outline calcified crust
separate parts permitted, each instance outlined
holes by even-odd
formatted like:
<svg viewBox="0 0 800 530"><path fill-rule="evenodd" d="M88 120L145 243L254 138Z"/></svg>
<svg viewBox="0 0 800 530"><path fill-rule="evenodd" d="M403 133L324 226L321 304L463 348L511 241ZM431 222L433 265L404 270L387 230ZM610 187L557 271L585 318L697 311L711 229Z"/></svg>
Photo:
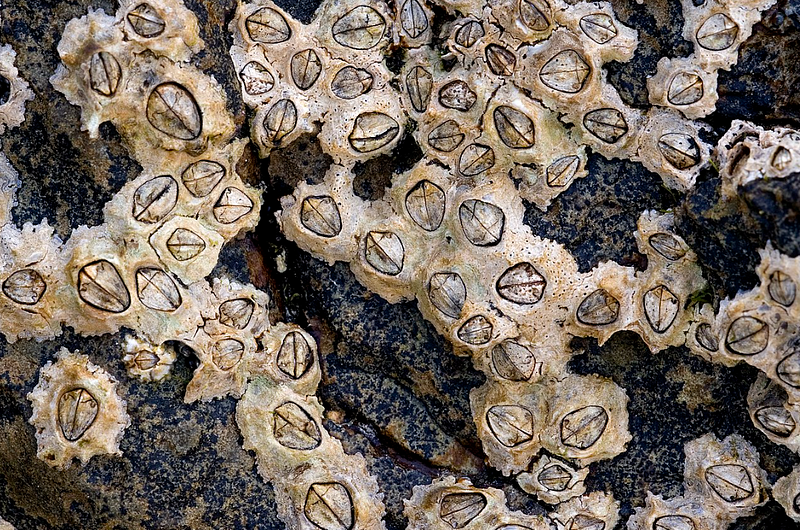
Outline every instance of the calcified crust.
<svg viewBox="0 0 800 530"><path fill-rule="evenodd" d="M775 0L710 0L699 4L689 0L682 0L684 18L683 37L694 45L694 52L686 58L663 58L659 61L657 74L647 80L650 102L655 105L670 107L679 111L690 119L701 118L714 112L717 99L717 78L719 69L727 70L738 61L738 48L752 34L752 28L761 18L761 12L775 4Z"/></svg>
<svg viewBox="0 0 800 530"><path fill-rule="evenodd" d="M92 456L103 454L121 454L119 446L124 430L130 425L130 419L126 411L126 402L117 393L117 381L100 367L90 362L87 356L69 352L66 348L61 348L56 364L49 362L41 369L38 385L27 395L32 404L33 413L29 421L35 428L38 448L37 456L49 465L62 469L69 467L75 457L85 465Z"/></svg>
<svg viewBox="0 0 800 530"><path fill-rule="evenodd" d="M755 448L739 435L732 435L721 441L710 433L687 443L685 447L684 482L684 495L666 500L649 492L645 507L637 509L627 524L628 530L649 530L653 528L694 528L698 530L722 530L738 518L753 514L756 508L768 501L766 472L759 467L759 456Z"/></svg>
<svg viewBox="0 0 800 530"><path fill-rule="evenodd" d="M8 91L7 98L0 105L0 136L8 129L17 127L24 121L25 103L33 99L34 95L26 81L19 76L18 71L14 64L16 54L10 45L0 46L0 75L8 84Z"/></svg>

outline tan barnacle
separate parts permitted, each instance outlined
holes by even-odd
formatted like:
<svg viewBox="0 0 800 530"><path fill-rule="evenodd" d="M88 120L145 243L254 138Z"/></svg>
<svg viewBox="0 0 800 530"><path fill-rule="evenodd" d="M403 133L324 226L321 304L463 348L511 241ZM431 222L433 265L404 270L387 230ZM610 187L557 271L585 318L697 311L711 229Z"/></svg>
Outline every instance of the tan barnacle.
<svg viewBox="0 0 800 530"><path fill-rule="evenodd" d="M161 261L166 265L167 269L187 284L202 279L210 274L217 262L224 240L216 231L212 231L192 217L173 217L150 235L150 243L155 249Z"/></svg>
<svg viewBox="0 0 800 530"><path fill-rule="evenodd" d="M787 515L795 521L800 523L800 466L796 466L790 474L777 480L772 490L774 499L782 506Z"/></svg>
<svg viewBox="0 0 800 530"><path fill-rule="evenodd" d="M136 54L148 49L157 55L165 56L176 61L186 61L195 53L199 52L204 46L199 34L198 22L194 13L185 7L182 0L120 0L120 6L117 12L116 25L122 28L126 41L130 42Z"/></svg>
<svg viewBox="0 0 800 530"><path fill-rule="evenodd" d="M620 503L614 499L613 495L609 493L596 491L591 493L575 497L558 505L555 512L549 514L550 519L554 521L557 530L609 530L615 528L619 520L619 511Z"/></svg>
<svg viewBox="0 0 800 530"><path fill-rule="evenodd" d="M638 321L634 315L638 313L640 304L631 299L638 282L633 271L610 262L600 264L592 273L593 279L586 280L581 286L572 293L572 314L569 320L582 331L578 334L596 336L602 343L617 330L624 329Z"/></svg>
<svg viewBox="0 0 800 530"><path fill-rule="evenodd" d="M474 488L468 479L455 479L451 475L434 481L428 485L414 486L412 497L404 502L405 506L404 513L409 521L408 530L443 530L489 528L491 523L501 514L507 512L505 505L505 496L501 489L489 488Z"/></svg>
<svg viewBox="0 0 800 530"><path fill-rule="evenodd" d="M576 4L556 12L556 17L559 23L565 26L581 37L584 46L588 53L596 54L604 63L613 60L625 62L631 58L638 44L637 31L623 24L618 20L610 2L586 2Z"/></svg>
<svg viewBox="0 0 800 530"><path fill-rule="evenodd" d="M641 112L625 105L615 89L609 85L605 85L600 93L585 107L577 108L568 112L568 119L579 126L580 140L599 152L608 158L636 158L643 117Z"/></svg>
<svg viewBox="0 0 800 530"><path fill-rule="evenodd" d="M711 504L716 505L721 513L731 520L754 513L755 509L768 500L767 490L768 486L766 472L759 467L759 455L755 448L739 435L732 435L721 441L715 438L713 434L708 434L687 443L685 448L686 458L684 466L685 494L705 499L707 509L711 509Z"/></svg>
<svg viewBox="0 0 800 530"><path fill-rule="evenodd" d="M545 427L542 433L542 444L545 449L554 454L577 460L584 464L616 456L624 451L626 445L631 438L627 428L628 423L627 406L628 399L624 390L609 380L596 376L583 376L571 375L553 385Z"/></svg>
<svg viewBox="0 0 800 530"><path fill-rule="evenodd" d="M665 501L661 495L654 495L648 491L644 507L637 508L627 522L627 530L717 530L724 528L716 518L720 516L716 510L708 510L705 504L705 499L700 499L692 496L684 497L675 497Z"/></svg>
<svg viewBox="0 0 800 530"><path fill-rule="evenodd" d="M393 31L396 37L410 46L419 46L427 43L431 38L433 34L431 21L433 14L427 3L421 0L403 0L397 3L395 22L393 25Z"/></svg>
<svg viewBox="0 0 800 530"><path fill-rule="evenodd" d="M265 479L272 482L278 506L278 514L289 527L311 530L348 530L353 528L376 529L382 528L383 504L375 479L367 473L365 462L361 455L345 455L339 442L328 435L322 424L322 407L316 398L297 393L264 377L257 377L249 385L247 391L237 406L236 419L244 439L244 448L256 451L259 471Z"/></svg>
<svg viewBox="0 0 800 530"><path fill-rule="evenodd" d="M794 129L783 128L765 129L748 122L735 120L729 129L719 141L714 152L714 156L722 179L722 191L727 195L736 196L738 187L754 180L765 178L783 178L790 174L800 170L800 137Z"/></svg>
<svg viewBox="0 0 800 530"><path fill-rule="evenodd" d="M669 188L686 190L692 187L701 169L708 163L709 146L699 138L700 127L696 123L682 119L675 110L653 108L648 112L642 133L639 138L638 156L647 168L660 174Z"/></svg>
<svg viewBox="0 0 800 530"><path fill-rule="evenodd" d="M65 279L60 255L62 244L46 221L38 225L25 224L21 231L11 223L0 226L0 312L4 316L0 321L0 331L10 343L20 338L48 339L60 334L61 322L69 311L63 311L63 304L58 292Z"/></svg>
<svg viewBox="0 0 800 530"><path fill-rule="evenodd" d="M10 45L0 46L0 136L8 129L19 126L24 120L25 102L32 100L34 96L26 81L19 76L18 71L14 64L16 54Z"/></svg>
<svg viewBox="0 0 800 530"><path fill-rule="evenodd" d="M545 414L548 398L548 391L546 385L521 383L506 381L502 383L489 381L482 386L473 390L470 395L471 407L483 448L491 465L500 470L506 475L526 469L532 457L538 453L541 447L539 437L544 428Z"/></svg>
<svg viewBox="0 0 800 530"><path fill-rule="evenodd" d="M124 352L123 361L129 374L146 381L159 381L169 374L172 365L177 357L173 347L167 344L154 345L133 335L127 335L123 347Z"/></svg>
<svg viewBox="0 0 800 530"><path fill-rule="evenodd" d="M35 427L38 448L37 456L49 465L63 469L69 467L76 456L84 464L93 456L101 454L120 454L119 443L125 430L131 422L125 408L127 403L117 394L117 381L100 367L90 362L88 357L62 348L59 352L56 364L49 362L41 369L38 385L27 395L32 404L33 413L29 421Z"/></svg>
<svg viewBox="0 0 800 530"><path fill-rule="evenodd" d="M647 84L650 102L655 105L670 107L679 111L689 119L704 117L714 111L717 98L717 70L707 72L695 64L693 60L694 56L687 58L679 58L671 59L665 57L659 60L657 74L647 79Z"/></svg>
<svg viewBox="0 0 800 530"><path fill-rule="evenodd" d="M529 471L521 473L517 476L517 481L520 487L529 494L536 495L541 501L555 505L584 494L586 488L584 482L589 472L589 468L576 469L569 463L553 458L547 455L543 455L532 463Z"/></svg>
<svg viewBox="0 0 800 530"><path fill-rule="evenodd" d="M556 3L551 0L494 0L489 3L491 14L511 37L521 42L534 42L546 39L550 34L555 26L554 11L560 7L560 3Z"/></svg>
<svg viewBox="0 0 800 530"><path fill-rule="evenodd" d="M265 365L261 367L261 371L268 374L273 379L292 388L298 392L310 395L314 392L321 376L318 360L317 346L314 338L305 331L294 325L279 323L270 328L269 332L263 334L259 340L263 344L266 360Z"/></svg>
<svg viewBox="0 0 800 530"><path fill-rule="evenodd" d="M770 379L763 373L759 373L758 377L752 384L747 396L748 411L753 424L773 442L786 446L796 452L800 449L800 431L797 427L800 422L800 412L794 404L788 402L786 392L776 383Z"/></svg>

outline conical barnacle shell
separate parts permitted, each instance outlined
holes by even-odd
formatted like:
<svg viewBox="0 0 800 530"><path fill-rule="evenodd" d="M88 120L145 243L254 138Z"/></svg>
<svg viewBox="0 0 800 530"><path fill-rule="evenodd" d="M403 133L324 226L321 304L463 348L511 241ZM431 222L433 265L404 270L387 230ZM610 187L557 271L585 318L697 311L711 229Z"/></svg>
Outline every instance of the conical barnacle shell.
<svg viewBox="0 0 800 530"><path fill-rule="evenodd" d="M165 56L176 61L186 61L203 48L204 44L200 37L197 19L194 13L185 7L182 0L149 0L145 2L138 0L121 0L116 15L115 25L121 28L127 41L132 43L132 49L136 54L144 50L149 50L160 56Z"/></svg>
<svg viewBox="0 0 800 530"><path fill-rule="evenodd" d="M531 463L530 470L517 475L517 481L519 485L525 492L537 496L540 500L549 504L559 504L573 498L584 494L586 488L584 482L589 472L588 468L577 469L569 463L551 457L547 455L543 455Z"/></svg>
<svg viewBox="0 0 800 530"><path fill-rule="evenodd" d="M706 71L694 62L694 56L671 59L665 57L659 60L657 74L647 79L647 85L651 104L674 108L690 119L700 118L706 116L715 110L717 98L717 70Z"/></svg>
<svg viewBox="0 0 800 530"><path fill-rule="evenodd" d="M125 409L126 403L117 393L117 381L102 369L89 361L88 357L62 348L55 364L49 362L41 369L39 383L27 397L32 402L33 413L29 421L36 428L37 456L49 465L63 469L71 465L73 458L78 458L84 466L92 456L100 454L120 454L119 445L124 430L131 422Z"/></svg>
<svg viewBox="0 0 800 530"><path fill-rule="evenodd" d="M614 528L619 520L619 511L620 503L609 493L596 491L591 493L575 497L558 505L557 510L549 515L558 530L567 530L575 528L599 529L604 528Z"/></svg>
<svg viewBox="0 0 800 530"><path fill-rule="evenodd" d="M505 511L505 496L502 491L494 488L474 488L468 479L457 479L451 476L447 476L428 485L415 486L410 500L404 501L405 506L404 513L409 520L408 530L443 530L457 528L486 526L497 514Z"/></svg>
<svg viewBox="0 0 800 530"><path fill-rule="evenodd" d="M627 526L628 530L641 530L660 529L670 530L674 529L721 530L727 526L718 519L719 514L714 510L709 511L704 504L705 499L699 499L695 497L675 497L665 501L661 495L654 495L648 491L644 507L635 509L634 514L628 519Z"/></svg>
<svg viewBox="0 0 800 530"><path fill-rule="evenodd" d="M168 375L176 358L175 349L169 344L153 345L132 335L127 335L123 347L124 352L123 361L130 375L134 376L146 381L159 381Z"/></svg>
<svg viewBox="0 0 800 530"><path fill-rule="evenodd" d="M800 467L795 467L789 475L779 478L773 488L773 496L778 503L783 507L787 515L795 521L800 522Z"/></svg>
<svg viewBox="0 0 800 530"><path fill-rule="evenodd" d="M747 396L748 411L754 425L772 441L786 446L796 452L800 449L800 430L798 426L800 422L800 412L796 404L788 402L785 391L776 383L770 379L763 373L759 373L758 377L752 384Z"/></svg>

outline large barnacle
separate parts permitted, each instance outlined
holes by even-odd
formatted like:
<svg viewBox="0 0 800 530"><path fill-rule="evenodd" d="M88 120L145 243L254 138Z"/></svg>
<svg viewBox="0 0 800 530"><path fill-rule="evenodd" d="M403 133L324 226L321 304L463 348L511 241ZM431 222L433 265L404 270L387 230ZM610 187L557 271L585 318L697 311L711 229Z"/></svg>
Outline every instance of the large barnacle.
<svg viewBox="0 0 800 530"><path fill-rule="evenodd" d="M87 356L70 352L63 347L58 354L57 363L49 362L41 369L39 383L27 397L32 402L33 413L29 422L35 427L38 447L37 456L50 465L62 469L71 466L73 458L78 458L84 464L95 455L106 454L120 454L119 445L123 432L130 425L130 419L126 411L126 402L117 393L117 381L100 367L90 362Z"/></svg>

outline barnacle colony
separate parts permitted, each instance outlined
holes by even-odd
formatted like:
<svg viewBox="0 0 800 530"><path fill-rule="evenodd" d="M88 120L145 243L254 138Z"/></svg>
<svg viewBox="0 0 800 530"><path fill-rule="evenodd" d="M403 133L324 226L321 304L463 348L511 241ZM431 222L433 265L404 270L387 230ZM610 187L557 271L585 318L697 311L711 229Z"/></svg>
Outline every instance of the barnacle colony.
<svg viewBox="0 0 800 530"><path fill-rule="evenodd" d="M315 133L334 163L319 184L300 182L277 216L285 235L321 259L346 261L362 284L391 302L415 298L423 315L488 377L471 395L472 413L489 463L555 508L546 518L508 511L503 493L447 478L416 488L406 508L410 528L612 528L617 524L619 503L607 492L586 493L587 464L619 455L629 441L626 391L605 377L570 374L571 337L588 335L602 342L621 329L638 332L653 352L688 341L691 349L726 362L746 355L791 396L785 403L763 380L751 391L755 420L795 450L794 434L795 328L771 325L798 319L781 308L795 307L796 263L767 249L761 288L723 306L715 318L710 308L686 310L689 297L705 285L695 254L674 231L671 213L644 212L637 223L636 240L649 265L642 271L606 261L584 274L563 246L537 236L523 222L524 198L542 208L586 172L586 146L606 156L639 160L679 191L689 189L710 155L695 118L705 115L713 102L715 68L729 67L767 2L716 2L699 9L685 3L686 30L698 47L691 65L671 77L664 97L660 92L662 72L650 81L653 109L629 108L605 78L604 63L630 60L638 42L636 31L619 22L607 2L569 4L555 1L436 2L454 17L434 35L433 7L418 0L363 4L353 0L323 3L311 24L301 25L268 0L240 4L230 26L234 40L231 55L246 103L256 109L250 133L262 156L306 133ZM246 141L237 139L221 85L188 62L203 46L195 16L179 0L122 1L114 17L98 9L68 23L58 49L62 64L50 81L80 109L83 128L95 139L103 122L113 123L143 171L105 206L103 225L78 229L63 243L46 223L18 229L8 221L16 174L3 163L2 228L2 332L9 340L54 338L66 322L85 336L130 328L123 359L131 375L156 381L169 373L173 340L191 346L201 363L186 390L187 402L231 395L239 399L236 417L246 448L257 453L259 473L274 486L280 516L290 528L324 529L383 528L383 498L361 455L348 455L322 425L322 406L314 396L321 374L314 338L295 326L268 322L266 293L225 279L207 281L223 244L257 224L261 197L235 171ZM112 379L83 355L62 351L57 362L44 367L31 398L40 456L60 468L101 453L115 453L128 418ZM765 499L765 479L754 450L737 437L720 442L709 435L687 445L687 495L665 501L655 496L628 522L629 528L716 528L749 513ZM792 131L757 132L745 135L751 159L730 156L731 194L743 180L792 172L799 156ZM425 155L410 171L396 177L381 199L367 202L352 192L353 165L392 150L405 134L412 134ZM405 47L408 59L396 73L383 62L390 45ZM433 46L436 38L448 45L444 57Z"/></svg>

